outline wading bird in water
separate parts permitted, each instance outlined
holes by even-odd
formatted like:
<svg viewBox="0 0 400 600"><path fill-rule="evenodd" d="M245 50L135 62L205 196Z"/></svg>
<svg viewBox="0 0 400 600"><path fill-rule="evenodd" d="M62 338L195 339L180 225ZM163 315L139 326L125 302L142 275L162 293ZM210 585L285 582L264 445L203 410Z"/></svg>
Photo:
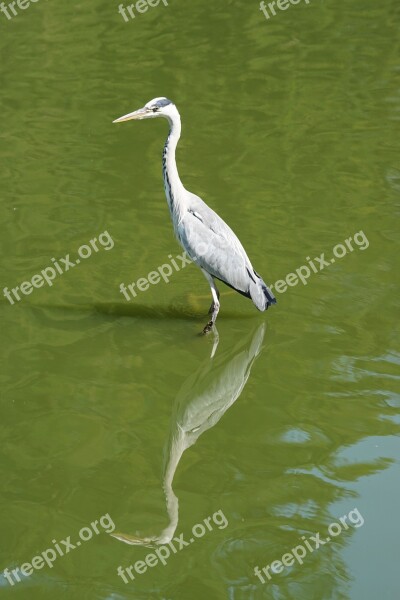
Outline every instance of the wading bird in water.
<svg viewBox="0 0 400 600"><path fill-rule="evenodd" d="M211 318L202 333L208 333L215 323L220 307L219 292L215 284L216 278L246 297L250 298L259 310L263 311L276 302L275 297L254 269L239 239L226 223L199 197L185 189L179 177L175 157L176 148L181 134L181 121L179 112L173 102L164 97L153 99L140 109L125 115L112 122L117 123L127 121L163 117L168 120L170 128L163 152L162 164L165 192L176 237L192 261L199 266L211 287L212 301L210 309Z"/></svg>

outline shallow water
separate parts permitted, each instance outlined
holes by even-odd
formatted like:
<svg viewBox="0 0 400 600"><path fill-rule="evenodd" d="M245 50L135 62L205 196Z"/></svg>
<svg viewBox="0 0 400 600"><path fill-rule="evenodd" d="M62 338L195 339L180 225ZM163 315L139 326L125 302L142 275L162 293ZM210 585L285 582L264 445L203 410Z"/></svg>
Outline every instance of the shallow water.
<svg viewBox="0 0 400 600"><path fill-rule="evenodd" d="M399 470L398 222L400 182L399 7L395 0L300 3L265 20L257 2L168 2L124 22L116 2L64 3L39 1L9 20L0 12L1 90L2 288L13 289L56 262L64 268L52 282L10 301L1 297L3 343L1 447L2 498L0 584L5 598L166 599L392 599L399 597ZM112 125L112 120L163 94L175 100L182 114L183 134L178 151L179 171L186 187L204 198L235 230L264 279L273 284L304 266L310 277L277 295L278 305L260 314L249 301L223 286L218 321L219 340L197 336L206 321L211 298L206 281L193 264L127 301L119 288L143 277L182 253L172 233L161 180L161 151L168 128L164 121ZM72 550L12 585L2 571L18 567L70 536L75 544L80 530L106 514L114 524ZM326 540L328 526L351 512L351 518L330 541L261 582L255 573L318 533ZM139 575L126 584L117 572L159 549L158 542L182 535L196 540ZM96 237L98 250L68 270L61 257L76 261L78 249ZM196 539L191 529L208 518L211 529ZM130 546L111 536L110 532L122 534ZM321 253L328 264L320 271Z"/></svg>

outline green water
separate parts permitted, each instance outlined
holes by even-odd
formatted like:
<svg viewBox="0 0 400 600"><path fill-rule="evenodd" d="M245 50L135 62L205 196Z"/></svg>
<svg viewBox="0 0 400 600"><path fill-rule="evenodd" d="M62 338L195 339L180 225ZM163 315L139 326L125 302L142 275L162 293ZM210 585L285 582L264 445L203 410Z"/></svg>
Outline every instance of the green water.
<svg viewBox="0 0 400 600"><path fill-rule="evenodd" d="M10 19L0 12L2 251L1 288L13 289L68 255L75 262L78 249L103 234L98 250L54 278L53 286L29 287L12 303L1 294L3 353L2 366L0 580L2 597L20 599L305 600L399 598L399 406L398 287L400 160L400 7L396 0L313 1L296 4L266 20L255 1L216 2L172 0L125 22L115 1L67 2L38 0ZM278 306L260 314L250 301L222 286L218 347L213 336L199 337L211 299L206 280L193 264L127 301L118 288L144 277L182 252L173 236L161 179L161 153L168 126L164 120L112 125L112 120L159 96L172 97L182 114L183 133L177 156L181 178L187 188L203 197L235 230L263 278L271 284L309 264L310 278L277 294ZM103 530L79 546L12 585L2 571L17 568L69 537L75 545L79 531L108 514L117 532L138 538L135 545L126 545ZM218 513L211 530L147 571L126 584L116 570L144 560L154 549L138 540L170 534L189 540L193 527ZM318 532L326 539L328 526L352 511L353 522L325 544L263 582L254 574ZM329 265L315 273L308 262L324 253ZM351 251L344 243L361 231ZM335 252L347 254L329 263Z"/></svg>

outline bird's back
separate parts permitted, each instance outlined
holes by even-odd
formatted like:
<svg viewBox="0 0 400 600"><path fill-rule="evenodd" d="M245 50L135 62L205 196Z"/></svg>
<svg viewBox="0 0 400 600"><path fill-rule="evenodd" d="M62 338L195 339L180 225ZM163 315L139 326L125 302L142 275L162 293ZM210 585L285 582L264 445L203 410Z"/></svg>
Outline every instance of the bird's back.
<svg viewBox="0 0 400 600"><path fill-rule="evenodd" d="M222 281L242 294L252 299L259 310L265 310L271 304L276 302L272 293L267 287L262 279L253 268L249 258L240 241L230 227L200 198L194 194L186 191L186 209L180 222L175 226L178 239L192 260L211 275Z"/></svg>

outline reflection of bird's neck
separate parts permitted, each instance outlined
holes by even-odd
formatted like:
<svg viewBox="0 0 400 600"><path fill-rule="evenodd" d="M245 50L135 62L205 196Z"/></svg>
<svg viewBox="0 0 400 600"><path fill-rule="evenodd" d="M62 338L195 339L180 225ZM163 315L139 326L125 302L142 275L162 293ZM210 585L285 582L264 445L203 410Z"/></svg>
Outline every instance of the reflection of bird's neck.
<svg viewBox="0 0 400 600"><path fill-rule="evenodd" d="M183 196L184 188L179 176L176 163L176 149L181 133L181 123L180 116L177 110L173 116L168 118L170 125L170 130L164 147L162 163L165 191L172 219L174 223L179 223L183 215L185 208L184 200Z"/></svg>

